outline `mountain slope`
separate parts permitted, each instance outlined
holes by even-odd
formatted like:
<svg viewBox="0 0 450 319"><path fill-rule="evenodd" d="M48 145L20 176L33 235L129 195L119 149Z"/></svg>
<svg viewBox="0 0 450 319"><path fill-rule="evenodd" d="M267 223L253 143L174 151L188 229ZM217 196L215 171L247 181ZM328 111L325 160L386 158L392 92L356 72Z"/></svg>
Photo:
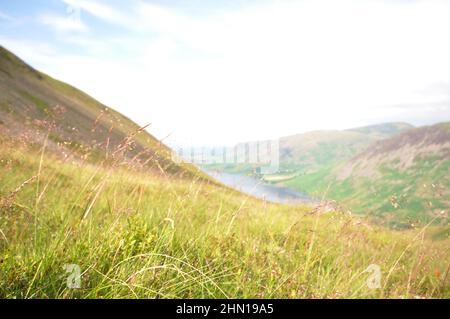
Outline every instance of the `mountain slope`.
<svg viewBox="0 0 450 319"><path fill-rule="evenodd" d="M450 204L450 123L443 123L435 125L417 128L385 140L378 141L367 149L343 164L329 170L320 176L316 176L312 181L304 180L300 176L297 181L290 183L298 188L302 185L304 190L321 194L327 193L327 197L337 200L351 208L355 212L365 214L373 214L397 221L412 223L417 220L428 221L436 217L439 219L448 215Z"/></svg>
<svg viewBox="0 0 450 319"><path fill-rule="evenodd" d="M389 137L412 128L411 125L404 123L386 123L382 124L345 130L319 131L311 132L280 138L280 160L282 167L306 170L321 168L325 165L329 165L337 163L350 158L368 147L372 143L381 139Z"/></svg>
<svg viewBox="0 0 450 319"><path fill-rule="evenodd" d="M340 163L351 158L368 147L368 146L377 141L411 129L413 126L406 123L384 123L381 124L344 130L313 131L295 135L283 137L279 139L279 147L280 173L270 176L263 176L264 180L272 182L277 180L285 180L292 179L292 176L315 174L327 171L331 168ZM207 164L201 165L207 169L214 169L223 170L232 173L250 174L254 173L256 164L252 163L226 163L224 164Z"/></svg>
<svg viewBox="0 0 450 319"><path fill-rule="evenodd" d="M0 132L16 140L22 140L27 143L46 144L46 148L65 157L70 155L79 156L93 160L111 160L120 157L120 161L131 162L158 171L163 171L167 173L180 173L184 174L196 170L192 167L176 165L170 158L170 150L143 129L121 114L107 107L74 87L54 79L32 68L6 49L0 46Z"/></svg>

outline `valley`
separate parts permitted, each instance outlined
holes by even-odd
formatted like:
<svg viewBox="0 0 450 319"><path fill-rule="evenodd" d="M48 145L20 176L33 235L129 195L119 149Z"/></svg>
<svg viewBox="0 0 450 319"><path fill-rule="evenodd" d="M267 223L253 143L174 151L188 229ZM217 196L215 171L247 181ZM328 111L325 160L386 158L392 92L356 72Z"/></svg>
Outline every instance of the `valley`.
<svg viewBox="0 0 450 319"><path fill-rule="evenodd" d="M259 176L262 182L278 185L309 194L312 197L337 201L343 207L358 215L371 216L373 222L380 223L396 228L407 228L415 224L425 223L431 220L443 224L448 217L450 180L450 147L449 122L426 127L413 128L410 124L400 123L389 123L357 128L343 131L323 131L311 132L289 137L280 138L280 168L279 173ZM228 172L236 172L246 175L255 175L254 165L229 163L225 165L204 165Z"/></svg>
<svg viewBox="0 0 450 319"><path fill-rule="evenodd" d="M373 221L367 214L355 215L337 205L331 209L304 200L288 205L259 199L227 186L188 163L173 162L169 147L124 116L73 87L32 68L8 50L0 48L0 298L342 298L450 298L448 219L438 214L426 223L395 230ZM415 196L429 196L427 190L441 191L443 200L432 204L448 212L448 179L447 126L411 129L408 125L396 124L382 130L365 129L343 133L353 146L333 140L330 144L317 143L306 152L289 139L280 144L286 168L296 172L288 179L271 181L285 184L301 191L321 194L325 184L334 183L327 190L327 196L352 200L363 200L358 183L375 187L375 191L385 191L385 185L364 181L368 167L357 165L380 154L373 172L384 166L381 172L395 181L382 198L394 191L401 196L398 179L410 183ZM391 158L385 154L408 144L412 135L419 144L415 159ZM382 271L380 286L375 288L367 284L371 264L378 265ZM80 269L77 286L68 285L67 269ZM372 193L364 207L380 205ZM396 135L386 140L380 140L394 131ZM397 203L402 209L404 204L400 198ZM428 188L417 188L423 182Z"/></svg>

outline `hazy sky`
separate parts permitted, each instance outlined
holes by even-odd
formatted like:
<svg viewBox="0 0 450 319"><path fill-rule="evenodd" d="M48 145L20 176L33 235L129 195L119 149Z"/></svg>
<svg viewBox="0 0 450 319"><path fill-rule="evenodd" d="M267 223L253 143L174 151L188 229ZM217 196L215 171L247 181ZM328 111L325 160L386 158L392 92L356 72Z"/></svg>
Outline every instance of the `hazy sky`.
<svg viewBox="0 0 450 319"><path fill-rule="evenodd" d="M141 124L153 123L148 131L161 138L171 134L171 141L198 144L230 144L241 141L273 138L311 130L343 128L388 121L406 121L418 125L450 120L450 1L315 0L305 1L180 1L152 1L0 0L0 43L17 54L33 66L57 78L74 85Z"/></svg>

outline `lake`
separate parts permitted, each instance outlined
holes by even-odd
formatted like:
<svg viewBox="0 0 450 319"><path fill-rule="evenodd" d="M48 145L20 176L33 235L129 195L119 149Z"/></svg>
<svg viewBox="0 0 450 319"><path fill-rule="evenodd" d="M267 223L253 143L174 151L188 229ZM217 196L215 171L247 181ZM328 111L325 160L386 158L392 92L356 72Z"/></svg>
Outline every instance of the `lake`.
<svg viewBox="0 0 450 319"><path fill-rule="evenodd" d="M312 203L316 201L306 194L288 188L266 183L265 183L256 177L238 174L235 174L218 171L204 170L205 173L220 182L243 193L275 203L292 204Z"/></svg>

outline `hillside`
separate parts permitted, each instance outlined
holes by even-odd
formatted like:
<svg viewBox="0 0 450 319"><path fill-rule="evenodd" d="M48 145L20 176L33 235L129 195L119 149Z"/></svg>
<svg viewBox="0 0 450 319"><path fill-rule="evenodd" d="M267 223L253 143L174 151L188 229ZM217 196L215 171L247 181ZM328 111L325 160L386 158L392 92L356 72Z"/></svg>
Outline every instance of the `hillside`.
<svg viewBox="0 0 450 319"><path fill-rule="evenodd" d="M47 149L64 157L86 158L92 161L131 161L136 165L144 165L146 168L167 173L185 174L196 170L192 167L188 166L181 167L170 160L170 150L143 129L124 116L99 102L77 89L67 84L54 79L32 68L6 49L0 46L0 131L4 136L8 136L15 140L22 140L39 146L45 144Z"/></svg>
<svg viewBox="0 0 450 319"><path fill-rule="evenodd" d="M412 128L411 125L404 123L386 123L382 124L344 130L322 131L316 131L280 138L280 162L283 168L300 169L304 171L308 171L313 170L334 164L350 158L362 151L374 142L394 135Z"/></svg>
<svg viewBox="0 0 450 319"><path fill-rule="evenodd" d="M431 126L416 128L391 138L376 142L367 149L343 164L334 167L325 172L288 182L291 186L319 194L327 192L328 197L337 200L351 208L355 212L365 214L373 214L397 221L401 220L408 224L418 221L428 221L437 216L441 218L449 214L450 200L450 123L443 123Z"/></svg>
<svg viewBox="0 0 450 319"><path fill-rule="evenodd" d="M343 130L313 131L279 138L279 146L280 174L276 174L272 176L263 176L264 180L271 181L286 180L298 175L307 176L313 173L325 172L336 165L351 158L365 149L374 142L387 138L413 128L412 125L405 123L385 123L374 125ZM230 173L253 174L256 165L253 163L249 164L245 163L226 163L224 164L203 164L202 166L206 169L222 170Z"/></svg>

